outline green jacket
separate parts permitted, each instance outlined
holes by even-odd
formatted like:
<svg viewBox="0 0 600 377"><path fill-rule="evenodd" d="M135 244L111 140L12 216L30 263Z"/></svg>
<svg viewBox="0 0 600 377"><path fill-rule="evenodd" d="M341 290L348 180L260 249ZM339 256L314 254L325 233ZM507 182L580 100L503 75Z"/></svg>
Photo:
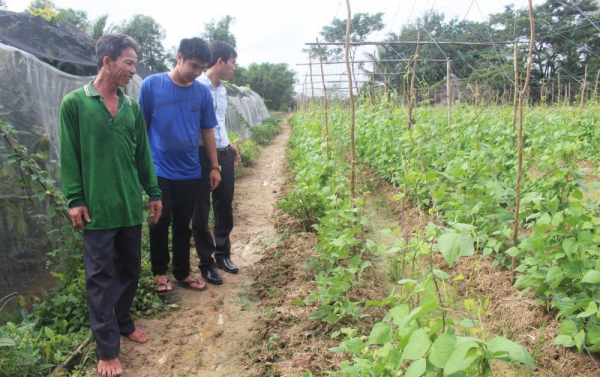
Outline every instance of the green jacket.
<svg viewBox="0 0 600 377"><path fill-rule="evenodd" d="M60 161L63 191L68 201L68 207L87 206L91 221L84 224L86 229L101 230L138 225L143 222L142 186L152 201L162 198L158 185L147 136L145 121L138 103L118 90L119 106L116 118L113 120L100 95L93 86L93 81L66 95L62 101L59 121Z"/></svg>

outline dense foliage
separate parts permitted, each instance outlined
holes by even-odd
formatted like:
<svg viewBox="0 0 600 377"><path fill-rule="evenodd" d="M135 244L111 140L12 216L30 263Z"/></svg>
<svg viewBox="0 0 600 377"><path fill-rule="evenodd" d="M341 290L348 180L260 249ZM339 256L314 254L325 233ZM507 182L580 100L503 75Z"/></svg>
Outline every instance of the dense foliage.
<svg viewBox="0 0 600 377"><path fill-rule="evenodd" d="M316 290L303 299L294 301L295 305L316 305L316 309L310 314L310 318L329 323L333 338L341 338L340 344L329 351L346 354L349 358L334 375L347 376L392 376L489 375L491 371L490 360L516 361L522 363L529 372L533 367L533 359L523 347L504 337L485 339L473 336L472 329L462 323L458 324L448 315L440 299L436 280L443 281L449 275L435 267L422 271L407 271L398 282L398 290L383 301L374 301L366 297L360 302L353 301L349 293L355 286L363 284L361 277L366 269L372 268L369 253L400 253L408 260L422 259L434 252L433 243L440 233L451 234L451 230L434 229L433 233L418 235L414 239L390 249L369 239L365 227L367 221L361 192L366 189L358 187L357 199L353 201L349 198L349 165L346 159L348 128L347 111L339 109L330 112L330 133L336 136L326 143L324 136L322 112L305 112L294 117L294 127L289 158L295 174L293 188L285 199L279 204L279 208L301 219L307 230L313 229L318 235L317 254L307 263L315 274ZM392 165L388 164L391 156L383 157L381 153L403 152L398 139L404 132L397 130L395 139L383 134L372 135L368 140L357 138L362 147L361 158L367 156L376 160L380 171L387 172ZM398 128L398 123L392 118L399 115L385 106L364 111L358 121L363 132L377 132L386 126L373 120L378 116L387 117L385 122L390 128ZM376 321L367 334L358 330L358 323L369 306L385 307L387 313L381 321ZM411 153L417 153L411 142ZM473 249L472 239L468 231L469 240ZM303 376L313 376L309 371ZM366 115L372 120L368 124Z"/></svg>
<svg viewBox="0 0 600 377"><path fill-rule="evenodd" d="M88 320L87 299L83 266L81 234L72 227L66 211L66 202L60 189L48 173L40 167L47 157L40 154L30 154L25 147L18 142L16 131L6 123L0 122L1 159L7 161L2 170L3 179L10 181L28 198L22 205L32 207L26 210L28 218L26 223L33 222L44 228L52 239L53 248L47 250L49 258L48 267L57 279L57 285L52 291L39 296L31 295L27 303L26 297L10 295L0 299L0 309L8 300L16 300L16 307L11 312L0 311L0 318L4 325L0 326L0 375L19 376L47 375L54 367L63 362L83 340L91 337ZM149 260L147 228L144 232L142 273L132 311L132 315L150 314L167 308L153 293L153 280ZM94 349L88 347L77 352L85 356L74 359L84 364L91 359L84 357ZM36 207L37 202L47 203L47 212L39 213Z"/></svg>
<svg viewBox="0 0 600 377"><path fill-rule="evenodd" d="M489 15L489 22L477 22L455 18L447 20L444 14L434 11L427 12L413 22L403 26L399 33L389 33L387 40L395 42L404 41L416 41L420 32L422 41L433 42L472 42L472 45L449 45L427 44L420 47L418 68L421 87L431 87L445 79L447 57L452 61L452 73L472 85L476 82L495 89L503 89L507 82L514 78L513 58L514 52L513 41L519 40L518 57L521 76L524 77L530 29L527 9L515 9L513 5L508 5L503 12ZM600 59L594 52L600 43L597 25L598 2L593 0L575 0L566 2L553 0L548 0L534 7L533 13L536 27L532 67L531 91L534 100L540 100L541 85L548 87L558 84L558 74L562 73L562 86L571 81L578 89L587 64L590 75L594 75L600 68ZM411 59L415 53L415 44L396 44L378 47L376 56L378 81L382 83L386 80L398 91L404 90L401 76L386 78L380 72L405 72L406 62L388 61L395 59ZM479 42L496 42L501 44L483 44Z"/></svg>
<svg viewBox="0 0 600 377"><path fill-rule="evenodd" d="M212 20L209 22L204 24L205 31L201 35L207 42L218 41L222 41L226 42L230 44L234 47L236 47L236 39L232 32L229 30L231 25L235 24L235 18L228 15L226 15L218 21Z"/></svg>

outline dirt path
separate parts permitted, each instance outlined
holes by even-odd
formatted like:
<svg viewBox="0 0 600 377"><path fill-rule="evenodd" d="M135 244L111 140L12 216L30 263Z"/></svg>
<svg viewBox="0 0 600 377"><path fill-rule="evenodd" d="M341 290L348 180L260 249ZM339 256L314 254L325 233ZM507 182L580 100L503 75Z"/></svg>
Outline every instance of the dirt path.
<svg viewBox="0 0 600 377"><path fill-rule="evenodd" d="M220 286L210 285L206 292L196 292L174 287L176 292L169 300L174 310L158 318L140 319L136 322L138 327L148 332L151 339L143 345L136 344L123 338L122 345L125 352L121 358L126 376L154 377L159 376L243 376L245 371L243 366L245 345L251 338L254 321L257 315L252 297L248 292L252 283L249 273L251 266L259 260L264 249L275 241L275 231L272 224L273 205L284 182L285 148L291 129L285 117L282 123L282 132L271 145L265 147L256 167L246 169L242 177L236 179L236 190L234 202L235 227L232 234L232 259L240 269L240 274L234 275L221 272L225 283ZM195 270L191 275L200 276ZM193 261L192 266L197 265L197 261Z"/></svg>

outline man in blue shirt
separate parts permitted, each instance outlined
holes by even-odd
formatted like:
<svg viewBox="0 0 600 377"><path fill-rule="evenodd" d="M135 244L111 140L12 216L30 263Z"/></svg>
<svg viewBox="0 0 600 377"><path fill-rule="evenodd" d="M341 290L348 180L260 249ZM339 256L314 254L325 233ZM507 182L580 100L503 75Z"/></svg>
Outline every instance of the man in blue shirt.
<svg viewBox="0 0 600 377"><path fill-rule="evenodd" d="M236 147L229 142L225 121L225 117L228 103L226 89L221 81L231 79L235 71L235 65L237 54L232 45L222 41L213 41L210 45L213 60L209 63L206 73L197 80L209 88L212 95L212 101L218 122L215 132L218 160L221 170L222 181L217 189L211 191L210 182L206 179L202 179L193 219L193 231L197 253L200 259L199 267L202 275L206 281L212 284L222 284L222 279L215 266L215 262L218 267L229 273L238 273L238 268L230 259L231 249L230 236L233 226L232 204L234 193L234 166L240 163L241 159ZM208 148L205 141L200 147L200 159L203 169L208 166ZM213 235L209 232L208 223L211 201L211 194L214 219Z"/></svg>
<svg viewBox="0 0 600 377"><path fill-rule="evenodd" d="M189 224L192 216L201 177L207 177L211 191L218 186L221 180L213 128L217 125L210 91L196 80L211 59L211 54L208 44L200 38L182 39L177 55L177 65L169 72L149 76L144 81L140 90L139 100L148 128L148 136L158 179L158 183L163 195L163 212L157 224L150 224L150 247L152 271L156 277L157 293L163 295L171 292L172 288L166 274L170 258L168 244L169 227L172 223L172 243L174 283L189 289L201 291L207 289L207 285L189 274L190 265L189 258L191 231ZM200 165L198 151L200 136L204 142L209 163L203 170Z"/></svg>

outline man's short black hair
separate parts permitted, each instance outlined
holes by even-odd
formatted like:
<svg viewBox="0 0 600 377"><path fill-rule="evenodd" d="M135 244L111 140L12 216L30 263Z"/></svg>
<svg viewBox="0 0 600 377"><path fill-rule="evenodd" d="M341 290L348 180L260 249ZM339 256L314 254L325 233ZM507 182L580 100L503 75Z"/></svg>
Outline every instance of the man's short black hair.
<svg viewBox="0 0 600 377"><path fill-rule="evenodd" d="M212 55L212 59L206 67L209 68L216 64L216 63L220 57L225 63L230 59L237 58L237 53L234 47L230 44L226 42L222 41L214 41L210 43L210 48Z"/></svg>
<svg viewBox="0 0 600 377"><path fill-rule="evenodd" d="M195 38L183 39L181 40L178 51L181 55L184 61L191 58L195 58L207 63L211 61L211 52L208 43L204 40L200 38L194 37Z"/></svg>
<svg viewBox="0 0 600 377"><path fill-rule="evenodd" d="M99 38L95 46L98 66L99 71L103 65L103 59L106 55L115 62L125 49L132 48L137 54L139 51L139 44L131 37L124 34L105 34Z"/></svg>

